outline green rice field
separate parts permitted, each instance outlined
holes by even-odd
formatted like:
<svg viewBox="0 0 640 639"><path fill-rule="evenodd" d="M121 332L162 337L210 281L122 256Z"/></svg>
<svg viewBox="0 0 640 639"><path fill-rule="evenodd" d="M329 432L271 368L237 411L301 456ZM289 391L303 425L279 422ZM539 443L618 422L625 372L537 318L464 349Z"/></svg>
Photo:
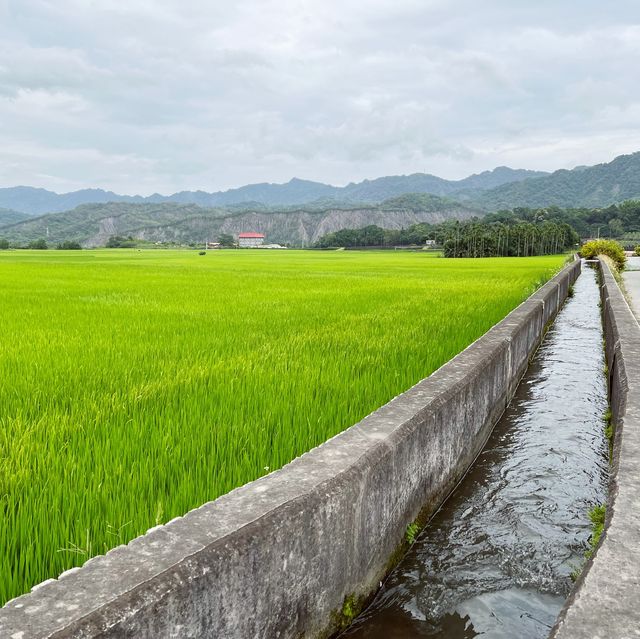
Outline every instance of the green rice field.
<svg viewBox="0 0 640 639"><path fill-rule="evenodd" d="M561 267L565 257L446 259L424 253L273 251L213 251L202 257L195 251L52 251L0 251L0 603L29 590L36 583L54 576L232 489L277 468L344 429L435 370L487 330Z"/></svg>

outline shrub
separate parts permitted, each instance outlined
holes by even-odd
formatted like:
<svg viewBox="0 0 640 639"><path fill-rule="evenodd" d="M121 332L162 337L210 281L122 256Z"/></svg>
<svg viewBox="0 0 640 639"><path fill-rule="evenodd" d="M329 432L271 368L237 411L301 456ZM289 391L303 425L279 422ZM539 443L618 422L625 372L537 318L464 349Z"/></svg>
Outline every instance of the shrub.
<svg viewBox="0 0 640 639"><path fill-rule="evenodd" d="M49 248L45 239L40 239L32 241L28 244L27 249L31 249L45 250Z"/></svg>
<svg viewBox="0 0 640 639"><path fill-rule="evenodd" d="M635 247L635 254L636 256L640 256L640 245L639 245Z"/></svg>
<svg viewBox="0 0 640 639"><path fill-rule="evenodd" d="M131 236L127 237L119 236L110 236L106 244L106 248L136 248L136 241Z"/></svg>
<svg viewBox="0 0 640 639"><path fill-rule="evenodd" d="M81 250L82 247L81 247L80 243L73 241L66 241L59 243L56 248L59 250Z"/></svg>
<svg viewBox="0 0 640 639"><path fill-rule="evenodd" d="M613 260L618 270L623 270L626 263L626 258L623 247L617 242L613 240L596 239L585 243L580 250L580 255L587 259L593 259L600 255L606 255Z"/></svg>
<svg viewBox="0 0 640 639"><path fill-rule="evenodd" d="M235 248L235 240L233 236L229 234L222 234L218 237L218 241L222 247L231 248Z"/></svg>

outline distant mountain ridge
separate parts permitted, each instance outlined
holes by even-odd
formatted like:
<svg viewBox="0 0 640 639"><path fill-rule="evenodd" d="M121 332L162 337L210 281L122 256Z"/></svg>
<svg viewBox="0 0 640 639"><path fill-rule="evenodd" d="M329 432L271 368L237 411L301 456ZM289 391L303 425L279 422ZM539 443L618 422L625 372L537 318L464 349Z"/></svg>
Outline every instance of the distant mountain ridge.
<svg viewBox="0 0 640 639"><path fill-rule="evenodd" d="M518 207L540 208L549 206L598 208L632 199L640 199L640 151L632 154L619 156L610 162L587 167L583 166L577 167L572 170L558 170L549 175L503 184L493 189L487 190L473 198L474 203L489 211Z"/></svg>
<svg viewBox="0 0 640 639"><path fill-rule="evenodd" d="M25 186L0 188L0 208L33 216L70 210L81 205L114 202L157 204L166 203L191 204L206 208L291 207L313 205L318 209L358 204L375 205L392 198L410 194L429 194L454 199L488 211L521 206L538 208L555 205L566 207L601 207L628 199L640 198L640 152L619 156L610 162L591 166L580 166L570 170L561 169L552 173L498 167L460 180L446 180L430 174L417 173L409 175L390 176L354 183L341 187L295 178L284 184L252 184L221 192L185 191L166 196L157 193L147 197L123 195L100 189L88 189L62 194ZM0 226L6 222L0 216Z"/></svg>
<svg viewBox="0 0 640 639"><path fill-rule="evenodd" d="M88 189L62 194L58 194L44 189L25 186L0 188L0 207L33 215L66 211L84 204L100 204L110 202L149 203L157 204L171 202L182 204L194 204L204 207L220 207L244 204L260 204L266 206L289 206L306 205L318 201L338 203L360 203L377 204L389 198L411 193L428 193L440 196L450 196L460 192L477 192L515 181L546 175L542 172L499 167L494 170L472 175L462 180L452 181L427 174L418 173L409 175L383 177L341 187L295 178L284 184L253 184L221 192L210 193L203 191L185 191L166 196L157 193L147 197L122 195L100 189Z"/></svg>

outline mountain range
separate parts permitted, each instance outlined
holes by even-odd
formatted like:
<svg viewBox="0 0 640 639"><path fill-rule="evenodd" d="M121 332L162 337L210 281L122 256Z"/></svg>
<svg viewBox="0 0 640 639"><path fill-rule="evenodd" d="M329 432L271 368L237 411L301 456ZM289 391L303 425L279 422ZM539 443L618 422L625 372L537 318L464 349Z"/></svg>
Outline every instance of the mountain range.
<svg viewBox="0 0 640 639"><path fill-rule="evenodd" d="M388 228L398 228L419 222L438 222L447 219L465 219L492 211L517 207L605 207L613 203L640 197L640 153L617 157L609 163L545 173L501 167L455 181L420 173L404 176L388 176L340 187L295 178L285 184L254 184L222 192L186 191L167 196L156 194L147 197L122 195L98 189L90 189L64 194L28 187L0 188L0 236L18 243L46 237L52 242L76 240L87 246L100 246L112 235L127 235L151 241L199 242L222 233L236 234L244 230L263 231L269 241L302 244L313 241L323 234L343 228L376 224Z"/></svg>
<svg viewBox="0 0 640 639"><path fill-rule="evenodd" d="M618 156L611 162L588 167L578 167L571 170L559 170L547 176L505 183L492 189L483 191L478 197L473 198L475 203L487 211L518 207L540 208L549 206L599 208L630 199L640 199L640 151L634 154Z"/></svg>
<svg viewBox="0 0 640 639"><path fill-rule="evenodd" d="M66 211L83 204L99 204L114 202L158 204L163 203L194 204L204 207L219 207L243 205L252 206L296 206L314 203L362 203L375 204L390 198L408 193L428 193L440 196L454 196L459 193L476 193L515 181L546 175L540 172L499 167L494 170L472 175L462 180L452 181L427 174L418 173L405 176L387 176L341 187L295 178L284 184L254 184L219 192L185 191L166 196L157 193L146 197L123 195L99 189L88 189L62 194L58 194L44 189L22 186L0 189L0 207L14 211L35 215Z"/></svg>

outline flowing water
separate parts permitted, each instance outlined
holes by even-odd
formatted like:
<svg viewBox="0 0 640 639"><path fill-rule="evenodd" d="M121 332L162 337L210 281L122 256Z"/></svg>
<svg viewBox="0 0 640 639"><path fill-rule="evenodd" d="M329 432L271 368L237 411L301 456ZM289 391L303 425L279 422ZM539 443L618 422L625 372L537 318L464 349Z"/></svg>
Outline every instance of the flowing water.
<svg viewBox="0 0 640 639"><path fill-rule="evenodd" d="M468 474L427 526L405 558L391 574L369 607L343 635L344 639L471 638L545 638L552 627L572 584L570 574L581 565L590 535L589 508L605 501L608 472L608 447L604 434L603 415L607 408L598 288L594 271L586 267L576 283L574 297L568 299L545 338L512 401Z"/></svg>

